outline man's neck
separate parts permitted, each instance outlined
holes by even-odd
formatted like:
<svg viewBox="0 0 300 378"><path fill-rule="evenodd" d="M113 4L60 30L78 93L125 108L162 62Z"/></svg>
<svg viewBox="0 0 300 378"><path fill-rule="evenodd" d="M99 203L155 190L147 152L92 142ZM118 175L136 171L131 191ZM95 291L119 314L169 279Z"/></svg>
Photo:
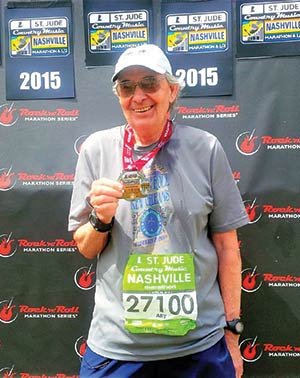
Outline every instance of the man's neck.
<svg viewBox="0 0 300 378"><path fill-rule="evenodd" d="M159 141L160 138L165 126L165 121L159 128L155 128L155 130L151 129L151 130L144 128L140 130L135 130L133 129L135 140L137 145L145 147L153 144Z"/></svg>

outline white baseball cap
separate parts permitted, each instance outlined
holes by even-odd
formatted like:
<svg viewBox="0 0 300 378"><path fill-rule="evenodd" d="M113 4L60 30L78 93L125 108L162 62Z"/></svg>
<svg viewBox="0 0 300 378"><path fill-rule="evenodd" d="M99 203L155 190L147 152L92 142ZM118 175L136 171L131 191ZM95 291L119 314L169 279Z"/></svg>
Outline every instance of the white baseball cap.
<svg viewBox="0 0 300 378"><path fill-rule="evenodd" d="M122 53L119 58L117 63L116 63L114 75L112 77L112 81L116 80L120 72L126 68L133 66L142 66L150 69L158 73L163 74L168 73L172 74L172 69L170 63L168 59L162 50L157 46L153 44L144 44L136 47L129 48Z"/></svg>

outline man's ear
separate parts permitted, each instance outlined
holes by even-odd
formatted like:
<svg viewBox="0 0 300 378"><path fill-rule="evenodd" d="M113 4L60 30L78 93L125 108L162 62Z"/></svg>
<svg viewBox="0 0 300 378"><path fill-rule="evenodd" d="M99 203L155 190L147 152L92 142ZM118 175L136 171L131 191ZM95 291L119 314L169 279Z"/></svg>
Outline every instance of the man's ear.
<svg viewBox="0 0 300 378"><path fill-rule="evenodd" d="M178 93L179 89L179 85L177 84L170 84L171 93L170 98L170 102L172 103L176 100Z"/></svg>

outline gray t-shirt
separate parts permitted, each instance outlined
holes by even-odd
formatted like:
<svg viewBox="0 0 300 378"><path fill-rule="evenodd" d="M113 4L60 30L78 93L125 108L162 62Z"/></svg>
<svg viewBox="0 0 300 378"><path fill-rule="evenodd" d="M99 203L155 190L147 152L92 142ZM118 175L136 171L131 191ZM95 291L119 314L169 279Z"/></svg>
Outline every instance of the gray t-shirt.
<svg viewBox="0 0 300 378"><path fill-rule="evenodd" d="M142 170L150 182L150 193L147 197L132 201L120 200L110 241L106 248L97 258L97 275L94 310L87 343L94 352L112 359L139 361L156 360L178 357L204 350L214 345L224 334L223 328L225 324L224 308L217 279L218 269L218 261L216 252L209 236L213 232L223 232L240 227L248 223L248 217L239 192L223 149L216 137L204 131L184 125L174 124L172 138ZM122 302L122 279L127 260L131 253L144 253L149 254L164 253L192 253L194 257L198 310L197 327L183 336L169 336L153 334L133 334L124 329L124 308ZM83 144L77 165L69 219L69 230L73 231L87 222L90 209L86 197L93 181L102 177L117 179L122 170L122 154L124 126L93 133ZM135 151L136 154L142 152L140 148Z"/></svg>

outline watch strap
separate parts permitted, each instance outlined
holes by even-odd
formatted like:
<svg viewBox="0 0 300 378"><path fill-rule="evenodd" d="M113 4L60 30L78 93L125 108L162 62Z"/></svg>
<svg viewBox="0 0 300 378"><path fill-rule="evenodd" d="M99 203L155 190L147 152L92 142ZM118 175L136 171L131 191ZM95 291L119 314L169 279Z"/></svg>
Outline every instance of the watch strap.
<svg viewBox="0 0 300 378"><path fill-rule="evenodd" d="M89 221L95 230L102 233L111 231L112 228L114 223L114 216L111 221L111 222L107 224L102 222L101 221L97 216L97 215L94 209L93 209L90 214L89 217Z"/></svg>

